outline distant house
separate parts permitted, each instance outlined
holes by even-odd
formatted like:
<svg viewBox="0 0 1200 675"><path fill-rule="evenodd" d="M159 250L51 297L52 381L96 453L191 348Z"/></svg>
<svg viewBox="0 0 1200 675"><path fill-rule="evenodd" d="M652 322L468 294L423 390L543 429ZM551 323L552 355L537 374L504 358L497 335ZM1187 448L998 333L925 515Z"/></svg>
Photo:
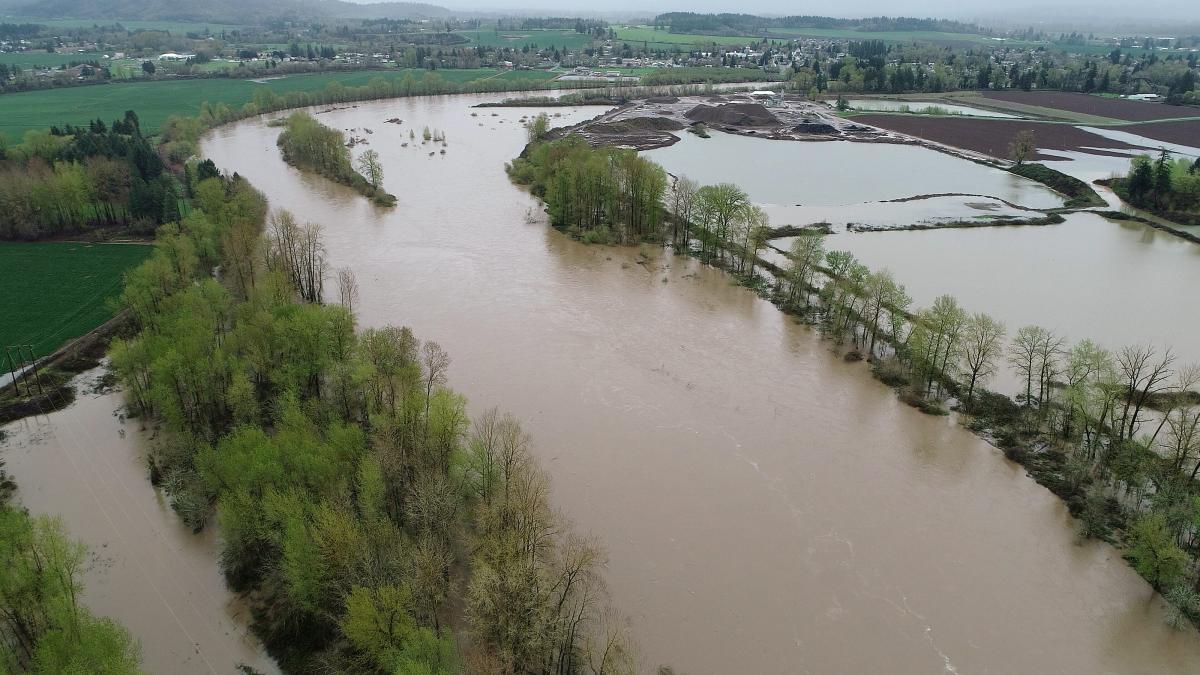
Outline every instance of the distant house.
<svg viewBox="0 0 1200 675"><path fill-rule="evenodd" d="M1124 97L1130 100L1154 102L1160 101L1164 98L1160 95L1155 93L1145 93L1143 94L1131 94Z"/></svg>
<svg viewBox="0 0 1200 675"><path fill-rule="evenodd" d="M776 96L776 92L768 90L758 90L750 92L750 96L754 98L760 98L758 99L766 98L768 99Z"/></svg>
<svg viewBox="0 0 1200 675"><path fill-rule="evenodd" d="M171 52L161 54L157 58L158 61L185 61L195 55L191 54L182 54Z"/></svg>

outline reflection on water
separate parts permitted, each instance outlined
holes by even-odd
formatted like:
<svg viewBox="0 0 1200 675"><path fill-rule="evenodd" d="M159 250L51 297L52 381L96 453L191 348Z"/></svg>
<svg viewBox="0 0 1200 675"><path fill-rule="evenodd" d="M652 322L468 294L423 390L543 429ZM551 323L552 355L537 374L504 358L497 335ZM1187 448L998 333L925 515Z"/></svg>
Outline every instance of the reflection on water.
<svg viewBox="0 0 1200 675"><path fill-rule="evenodd" d="M999 118L1017 118L1011 114L967 106L934 101L909 101L886 99L852 99L847 101L852 109L867 111L903 111L915 113L922 113L931 108L936 108L949 114L965 116Z"/></svg>
<svg viewBox="0 0 1200 675"><path fill-rule="evenodd" d="M1080 126L1079 128L1109 139L1123 142L1137 147L1150 148L1156 150L1165 149L1174 154L1186 157L1193 158L1200 156L1200 139L1197 139L1197 145L1182 145L1145 137L1123 130L1119 127L1094 127Z"/></svg>
<svg viewBox="0 0 1200 675"><path fill-rule="evenodd" d="M321 116L333 126L373 128L369 146L383 156L386 189L400 197L395 210L376 209L359 195L326 183L311 183L279 160L274 130L253 119L220 129L204 141L204 152L223 169L239 171L267 194L273 204L324 224L331 263L354 268L361 288L358 319L366 326L403 322L452 353L451 383L470 398L473 412L497 404L525 419L554 486L554 499L581 530L597 535L609 552L608 578L615 602L629 617L648 668L665 662L686 673L1188 673L1200 659L1196 632L1167 630L1150 589L1108 546L1078 545L1063 505L990 447L944 418L928 418L901 404L860 365L831 358L828 345L716 271L656 251L583 246L525 218L536 202L508 183L502 167L525 143L519 119L530 110L472 110L467 106L488 97L462 96L379 102ZM403 144L409 126L444 130L450 143L444 158ZM845 191L843 174L801 167L805 191ZM838 147L856 152L851 144L793 143L796 152ZM557 109L566 124L600 111ZM398 115L402 126L381 123Z"/></svg>
<svg viewBox="0 0 1200 675"><path fill-rule="evenodd" d="M1013 174L918 146L844 141L802 142L775 141L715 132L708 140L688 133L672 146L642 153L675 175L686 175L704 184L730 182L739 185L759 204L827 207L912 197L920 195L953 193L994 196L1029 208L1054 208L1062 205L1062 199L1042 185ZM880 204L879 209L891 208L889 204Z"/></svg>

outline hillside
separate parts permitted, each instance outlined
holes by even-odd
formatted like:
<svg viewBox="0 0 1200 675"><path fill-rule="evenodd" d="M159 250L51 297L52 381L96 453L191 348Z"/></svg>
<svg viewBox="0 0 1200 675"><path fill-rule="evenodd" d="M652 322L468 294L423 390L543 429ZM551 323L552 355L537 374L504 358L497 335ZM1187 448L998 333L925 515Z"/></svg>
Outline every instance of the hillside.
<svg viewBox="0 0 1200 675"><path fill-rule="evenodd" d="M359 4L337 0L209 0L193 3L181 3L176 0L113 0L99 4L91 0L41 0L32 3L27 0L0 0L0 7L8 13L25 17L94 19L98 21L147 20L196 21L237 24L268 18L290 16L312 18L436 18L450 16L450 11L443 7L424 3L394 2Z"/></svg>

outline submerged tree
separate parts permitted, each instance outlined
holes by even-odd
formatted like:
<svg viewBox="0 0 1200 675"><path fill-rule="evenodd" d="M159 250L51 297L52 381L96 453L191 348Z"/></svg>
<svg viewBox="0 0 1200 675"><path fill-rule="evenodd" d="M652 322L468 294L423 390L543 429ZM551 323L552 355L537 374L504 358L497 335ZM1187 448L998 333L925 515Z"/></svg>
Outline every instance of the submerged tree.
<svg viewBox="0 0 1200 675"><path fill-rule="evenodd" d="M358 159L356 165L359 172L363 174L371 185L373 189L377 190L381 189L383 178L383 170L379 155L375 150L366 150Z"/></svg>
<svg viewBox="0 0 1200 675"><path fill-rule="evenodd" d="M986 382L996 371L999 359L1003 352L1003 342L1005 335L1004 324L983 313L976 313L968 320L965 328L962 355L968 385L966 403L968 408L973 404L976 387Z"/></svg>

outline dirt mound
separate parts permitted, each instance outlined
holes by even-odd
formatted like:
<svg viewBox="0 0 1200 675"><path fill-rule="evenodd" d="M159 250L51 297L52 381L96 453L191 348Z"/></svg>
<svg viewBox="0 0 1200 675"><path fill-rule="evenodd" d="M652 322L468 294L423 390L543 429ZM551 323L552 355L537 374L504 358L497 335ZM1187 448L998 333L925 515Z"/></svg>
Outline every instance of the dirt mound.
<svg viewBox="0 0 1200 675"><path fill-rule="evenodd" d="M675 103L679 102L679 98L674 96L652 96L654 97L649 97L645 100L650 103L663 103L668 104Z"/></svg>
<svg viewBox="0 0 1200 675"><path fill-rule="evenodd" d="M686 117L692 120L717 125L740 126L769 126L779 124L779 120L768 110L760 104L742 103L731 103L719 106L698 105L685 113Z"/></svg>
<svg viewBox="0 0 1200 675"><path fill-rule="evenodd" d="M836 133L836 129L830 124L818 122L804 122L794 127L791 131L807 134L831 134Z"/></svg>
<svg viewBox="0 0 1200 675"><path fill-rule="evenodd" d="M671 119L659 117L639 117L635 118L599 123L590 126L587 130L601 134L629 134L650 131L670 131L683 129L684 125Z"/></svg>

